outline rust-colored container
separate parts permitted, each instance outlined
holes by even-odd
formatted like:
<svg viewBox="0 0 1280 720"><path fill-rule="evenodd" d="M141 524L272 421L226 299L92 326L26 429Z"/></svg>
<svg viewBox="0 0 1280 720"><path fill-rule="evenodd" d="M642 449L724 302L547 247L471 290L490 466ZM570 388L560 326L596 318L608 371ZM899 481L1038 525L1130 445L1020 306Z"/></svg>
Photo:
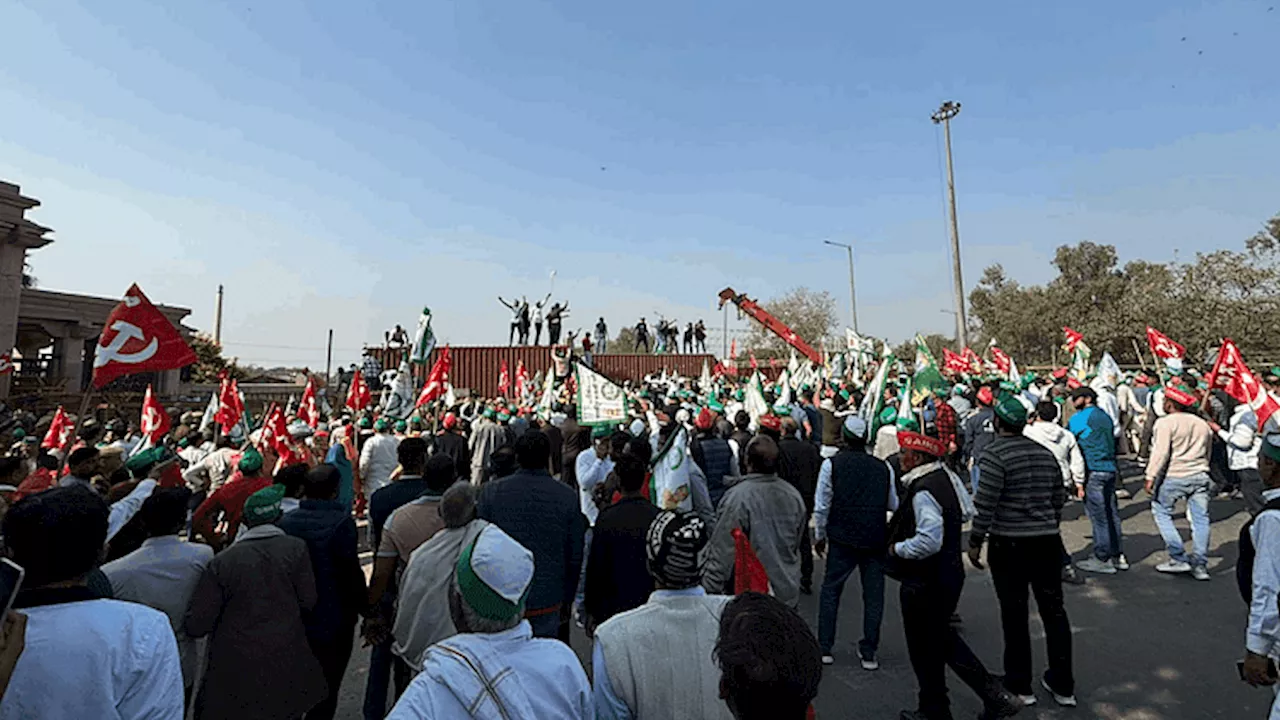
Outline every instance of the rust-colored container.
<svg viewBox="0 0 1280 720"><path fill-rule="evenodd" d="M484 397L495 397L498 393L499 376L503 362L507 363L511 381L514 385L518 363L522 362L530 379L539 371L547 371L553 364L550 347L455 346L451 349L452 363L450 381L455 388L466 388ZM648 374L659 373L664 369L688 377L698 378L705 360L709 368L715 366L716 358L707 354L685 355L659 355L608 354L594 356L594 369L615 381L620 383L626 380L637 382ZM366 348L366 354L376 358L386 370L397 368L407 351L402 349ZM432 353L428 363L413 368L416 383L422 385L441 348Z"/></svg>

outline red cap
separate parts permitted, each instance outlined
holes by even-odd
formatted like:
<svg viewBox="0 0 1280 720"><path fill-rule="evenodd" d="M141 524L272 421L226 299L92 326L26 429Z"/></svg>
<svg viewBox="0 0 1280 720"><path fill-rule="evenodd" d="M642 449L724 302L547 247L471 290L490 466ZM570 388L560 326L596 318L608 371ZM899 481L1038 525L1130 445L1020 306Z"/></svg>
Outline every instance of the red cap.
<svg viewBox="0 0 1280 720"><path fill-rule="evenodd" d="M454 412L449 412L444 415L442 422L443 427L447 430L454 428L457 424L458 420Z"/></svg>
<svg viewBox="0 0 1280 720"><path fill-rule="evenodd" d="M781 432L782 428L782 419L776 415L770 414L760 416L759 425L762 429L768 429L775 432Z"/></svg>
<svg viewBox="0 0 1280 720"><path fill-rule="evenodd" d="M1067 377L1067 384L1068 388L1073 389L1081 387L1082 383L1078 379L1074 377Z"/></svg>
<svg viewBox="0 0 1280 720"><path fill-rule="evenodd" d="M707 407L703 407L698 414L694 423L695 427L700 430L708 430L713 426L714 420L714 415Z"/></svg>
<svg viewBox="0 0 1280 720"><path fill-rule="evenodd" d="M1052 373L1051 376L1056 379L1061 379L1066 377L1068 370L1064 367L1055 369Z"/></svg>
<svg viewBox="0 0 1280 720"><path fill-rule="evenodd" d="M1165 387L1164 394L1166 398L1173 401L1178 404L1186 407L1190 407L1195 405L1197 401L1196 397L1179 386L1171 384Z"/></svg>
<svg viewBox="0 0 1280 720"><path fill-rule="evenodd" d="M976 395L976 398L979 404L990 406L994 404L994 397L992 391L989 386L984 386L979 389Z"/></svg>
<svg viewBox="0 0 1280 720"><path fill-rule="evenodd" d="M947 447L941 440L916 432L911 431L899 430L897 434L897 440L902 450L910 450L923 453L935 457L943 457L946 453Z"/></svg>

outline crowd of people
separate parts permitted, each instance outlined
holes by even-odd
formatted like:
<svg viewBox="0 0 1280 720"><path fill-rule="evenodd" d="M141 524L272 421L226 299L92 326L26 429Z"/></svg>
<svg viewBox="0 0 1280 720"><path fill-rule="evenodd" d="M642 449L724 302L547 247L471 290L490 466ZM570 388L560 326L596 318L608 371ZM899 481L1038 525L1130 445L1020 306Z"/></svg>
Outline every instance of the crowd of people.
<svg viewBox="0 0 1280 720"><path fill-rule="evenodd" d="M40 442L47 419L16 412L0 434L10 451L0 461L3 550L26 574L2 632L0 717L333 718L357 636L369 654L362 712L365 718L800 718L810 716L825 666L848 662L876 672L888 577L898 582L903 632L919 698L904 720L950 719L947 667L980 698L985 718L1009 717L1045 697L1066 708L1077 705L1071 628L1062 584L1129 570L1116 496L1126 497L1120 459L1136 458L1168 556L1155 570L1208 581L1209 498L1240 493L1255 519L1242 535L1241 590L1251 602L1244 678L1272 685L1280 634L1280 437L1258 423L1253 408L1207 385L1202 375L1030 373L1019 377L951 377L942 384L913 387L907 367L878 371L873 362L863 375L811 373L810 382L654 377L626 389L626 418L584 425L568 391L549 407L526 399L466 398L450 407L436 401L403 420L351 409L314 424L289 417L287 437L268 441L266 427L224 427L197 412L173 413L172 429L155 443L129 422L87 420L66 444ZM991 673L967 645L957 610L966 579L963 558L992 575L1004 641L1003 674ZM862 597L862 634L849 658L836 641L841 595L856 570ZM1060 537L1062 509L1080 500L1094 530L1090 556L1074 563ZM1029 596L1033 596L1044 631L1048 670L1033 678ZM568 644L575 624L591 639L590 675ZM1171 521L1180 500L1192 519L1190 548ZM817 587L819 611L810 623L796 609ZM361 544L373 551L371 572L362 569Z"/></svg>

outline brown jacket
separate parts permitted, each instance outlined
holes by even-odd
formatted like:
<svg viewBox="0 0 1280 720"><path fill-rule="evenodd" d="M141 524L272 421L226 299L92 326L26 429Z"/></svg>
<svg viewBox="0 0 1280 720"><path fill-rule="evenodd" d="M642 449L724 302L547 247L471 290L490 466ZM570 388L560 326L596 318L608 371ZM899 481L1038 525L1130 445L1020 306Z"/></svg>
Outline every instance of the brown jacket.
<svg viewBox="0 0 1280 720"><path fill-rule="evenodd" d="M185 630L192 638L211 634L207 666L196 706L196 717L205 720L262 720L299 717L327 696L327 688L322 669L309 647L302 616L317 603L316 586L305 541L286 535L273 525L257 527L214 558L206 568L194 591L185 621Z"/></svg>

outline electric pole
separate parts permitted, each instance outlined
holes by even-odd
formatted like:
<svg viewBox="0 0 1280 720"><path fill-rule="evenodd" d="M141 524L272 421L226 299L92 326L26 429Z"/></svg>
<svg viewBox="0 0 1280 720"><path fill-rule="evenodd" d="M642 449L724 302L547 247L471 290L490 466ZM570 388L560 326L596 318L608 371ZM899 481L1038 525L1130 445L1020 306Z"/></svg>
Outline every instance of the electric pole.
<svg viewBox="0 0 1280 720"><path fill-rule="evenodd" d="M836 247L840 247L846 249L848 256L848 260L850 291L850 296L851 318L852 328L855 333L859 332L857 315L856 310L856 296L853 251L852 245L848 244L835 242L828 240L824 240L824 244Z"/></svg>
<svg viewBox="0 0 1280 720"><path fill-rule="evenodd" d="M967 328L964 301L964 290L962 277L955 194L955 188L951 145L950 120L959 114L961 106L958 102L947 101L931 116L934 123L943 125L945 138L948 197L950 216L950 234L953 265L956 318L956 337L960 347L967 347Z"/></svg>

